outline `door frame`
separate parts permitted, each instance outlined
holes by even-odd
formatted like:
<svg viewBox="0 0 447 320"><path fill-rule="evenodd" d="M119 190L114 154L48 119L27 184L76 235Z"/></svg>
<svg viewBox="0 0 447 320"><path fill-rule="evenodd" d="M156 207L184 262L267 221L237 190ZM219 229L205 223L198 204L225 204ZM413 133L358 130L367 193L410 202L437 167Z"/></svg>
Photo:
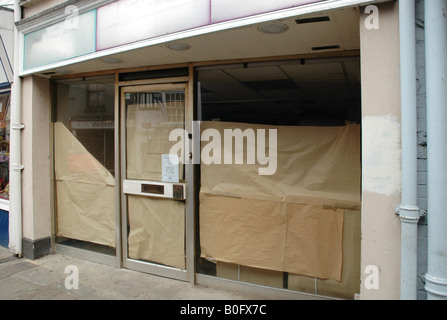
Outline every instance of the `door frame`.
<svg viewBox="0 0 447 320"><path fill-rule="evenodd" d="M131 259L128 257L127 210L127 197L123 190L123 186L126 170L126 156L127 152L126 143L126 123L125 94L127 93L151 90L184 90L185 94L185 130L189 133L191 133L193 117L193 83L191 77L179 77L177 78L149 79L147 81L141 80L133 82L117 82L116 88L117 120L119 124L116 131L117 139L117 147L116 152L119 163L119 174L116 175L118 183L120 187L117 196L120 201L119 209L121 219L117 231L120 235L120 263L123 268L188 282L195 285L195 216L194 193L194 169L193 165L185 164L185 244L186 271L171 267L148 262Z"/></svg>

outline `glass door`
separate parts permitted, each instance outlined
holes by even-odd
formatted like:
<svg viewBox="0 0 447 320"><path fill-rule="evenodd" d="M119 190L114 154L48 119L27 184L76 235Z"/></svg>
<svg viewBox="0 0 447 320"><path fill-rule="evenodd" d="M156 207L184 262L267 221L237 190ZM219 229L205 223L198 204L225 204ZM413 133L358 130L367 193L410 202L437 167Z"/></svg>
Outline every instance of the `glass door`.
<svg viewBox="0 0 447 320"><path fill-rule="evenodd" d="M185 177L185 166L180 157L180 153L172 152L173 148L183 141L189 141L187 136L180 139L170 139L172 132L184 132L185 124L186 91L185 84L165 84L158 85L123 87L121 92L122 146L122 194L124 267L181 280L188 280L186 269L186 208L185 204L187 185Z"/></svg>

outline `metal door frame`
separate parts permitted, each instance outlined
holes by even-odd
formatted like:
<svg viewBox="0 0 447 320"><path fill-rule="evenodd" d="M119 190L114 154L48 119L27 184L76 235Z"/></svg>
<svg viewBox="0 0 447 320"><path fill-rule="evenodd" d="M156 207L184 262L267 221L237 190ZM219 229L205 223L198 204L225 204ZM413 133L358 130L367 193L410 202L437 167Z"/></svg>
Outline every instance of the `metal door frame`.
<svg viewBox="0 0 447 320"><path fill-rule="evenodd" d="M128 255L128 235L127 230L128 226L127 219L128 215L127 208L127 197L123 189L126 176L127 162L126 129L126 119L125 94L146 91L175 90L184 90L185 96L185 130L189 131L188 123L192 123L193 117L193 110L189 79L187 78L181 79L159 79L159 83L149 80L149 84L141 84L140 80L136 85L132 85L128 82L116 85L119 90L117 94L119 97L119 138L120 146L119 150L120 156L120 171L119 178L121 210L121 223L120 227L121 237L121 262L123 267L129 269L164 277L195 283L194 243L195 236L194 219L194 207L192 203L194 198L194 181L193 166L185 164L185 200L185 262L186 270L179 269L154 263L138 260L130 259ZM181 80L176 83L175 80Z"/></svg>

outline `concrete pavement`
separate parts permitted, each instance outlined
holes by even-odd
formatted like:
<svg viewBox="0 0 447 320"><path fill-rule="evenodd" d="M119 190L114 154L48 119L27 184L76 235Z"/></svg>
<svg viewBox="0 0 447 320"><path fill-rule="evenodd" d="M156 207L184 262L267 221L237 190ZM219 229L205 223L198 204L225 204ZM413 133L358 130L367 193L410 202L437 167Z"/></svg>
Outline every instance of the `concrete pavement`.
<svg viewBox="0 0 447 320"><path fill-rule="evenodd" d="M119 269L59 254L52 254L35 261L24 259L18 259L10 254L7 249L0 248L0 300L264 300L268 297L248 292L244 292L195 286L180 281L163 278L125 269ZM65 272L66 266L77 266L79 273L79 289L67 289L65 283L68 276Z"/></svg>

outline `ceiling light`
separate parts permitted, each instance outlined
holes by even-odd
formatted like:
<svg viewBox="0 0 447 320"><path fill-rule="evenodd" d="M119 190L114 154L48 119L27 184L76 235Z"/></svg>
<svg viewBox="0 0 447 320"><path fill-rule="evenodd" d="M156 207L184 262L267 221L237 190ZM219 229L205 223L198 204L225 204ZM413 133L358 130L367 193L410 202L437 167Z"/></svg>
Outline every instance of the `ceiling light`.
<svg viewBox="0 0 447 320"><path fill-rule="evenodd" d="M258 29L260 31L266 34L280 34L285 32L289 29L287 25L278 23L271 23L269 24L264 24L259 26Z"/></svg>
<svg viewBox="0 0 447 320"><path fill-rule="evenodd" d="M101 59L104 62L111 64L118 64L122 62L122 60L117 58L109 57L105 57Z"/></svg>
<svg viewBox="0 0 447 320"><path fill-rule="evenodd" d="M183 42L174 42L166 44L166 47L172 50L179 51L185 51L190 49L192 47L188 44Z"/></svg>

